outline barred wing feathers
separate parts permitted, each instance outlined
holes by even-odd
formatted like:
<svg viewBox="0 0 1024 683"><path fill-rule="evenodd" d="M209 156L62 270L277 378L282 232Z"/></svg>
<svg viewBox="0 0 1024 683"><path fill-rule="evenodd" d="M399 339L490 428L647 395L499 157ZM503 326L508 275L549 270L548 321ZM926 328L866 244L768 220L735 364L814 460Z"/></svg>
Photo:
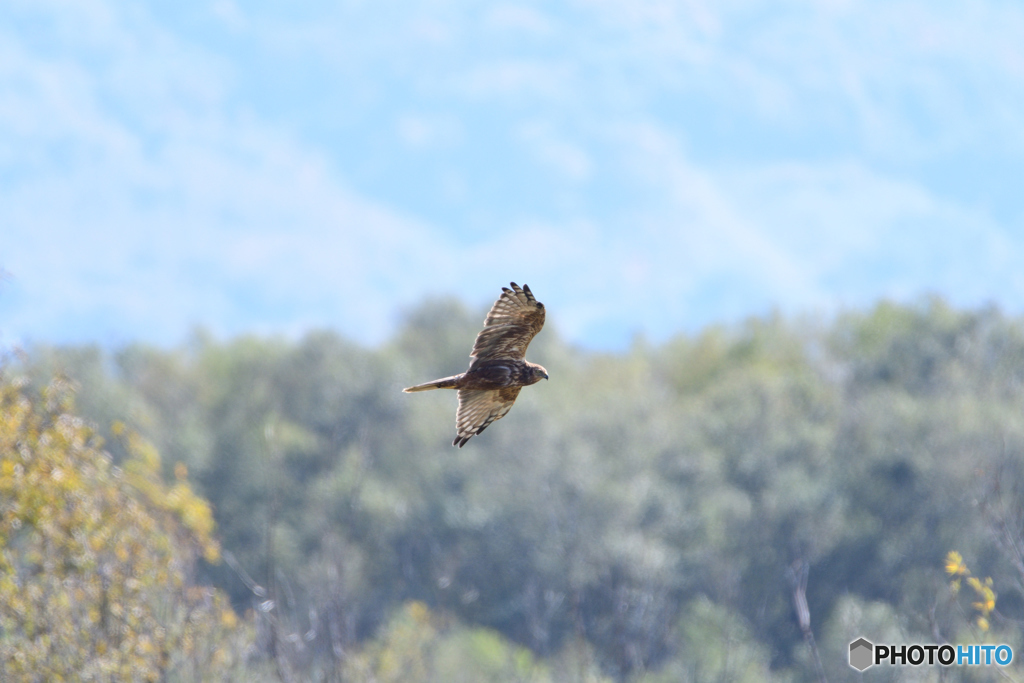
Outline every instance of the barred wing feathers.
<svg viewBox="0 0 1024 683"><path fill-rule="evenodd" d="M459 404L456 418L457 436L452 444L461 448L471 437L481 433L493 422L505 416L510 410L521 390L520 385L491 390L458 390Z"/></svg>
<svg viewBox="0 0 1024 683"><path fill-rule="evenodd" d="M543 327L545 320L545 312L544 305L536 300L528 285L520 288L514 281L511 289L503 287L503 293L491 308L484 322L484 327L477 337L471 355L475 360L484 360L502 358L523 360L527 347L534 337Z"/></svg>

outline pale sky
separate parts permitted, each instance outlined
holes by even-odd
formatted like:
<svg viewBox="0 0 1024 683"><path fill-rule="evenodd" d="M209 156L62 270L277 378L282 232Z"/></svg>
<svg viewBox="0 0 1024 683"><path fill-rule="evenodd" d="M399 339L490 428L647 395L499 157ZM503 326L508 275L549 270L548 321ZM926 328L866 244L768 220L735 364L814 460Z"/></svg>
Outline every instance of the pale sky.
<svg viewBox="0 0 1024 683"><path fill-rule="evenodd" d="M326 326L368 345L388 339L404 310L428 297L453 295L478 308L490 303L510 280L530 284L563 337L590 348L621 349L638 332L653 340L778 309L790 315L868 306L883 297L908 302L936 292L960 307L996 303L1009 313L1024 314L1024 4L992 1L767 2L616 0L521 2L186 2L90 0L4 0L0 5L0 312L0 347L34 341L177 344L198 324L223 337L250 331L291 335Z"/></svg>

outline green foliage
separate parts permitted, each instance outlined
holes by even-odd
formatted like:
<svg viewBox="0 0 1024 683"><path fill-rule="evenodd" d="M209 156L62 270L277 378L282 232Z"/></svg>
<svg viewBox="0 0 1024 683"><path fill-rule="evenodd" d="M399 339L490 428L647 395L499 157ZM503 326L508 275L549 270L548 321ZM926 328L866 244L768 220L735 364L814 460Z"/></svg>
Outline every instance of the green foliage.
<svg viewBox="0 0 1024 683"><path fill-rule="evenodd" d="M331 333L314 333L296 342L248 337L222 343L200 336L183 348L166 351L134 345L109 356L96 349L33 349L23 370L35 378L60 369L79 382L88 417L103 425L118 416L184 465L211 508L229 565L199 565L241 610L253 607L263 663L286 660L288 674L442 680L448 661L472 661L477 680L519 680L515 663L530 657L529 680L817 680L784 573L797 560L811 567L805 598L830 680L848 680L844 649L854 637L954 638L965 621L948 600L942 560L953 546L990 569L995 587L1018 582L1017 568L999 552L1024 534L1014 515L1024 497L1024 324L991 310L955 311L937 299L910 306L883 303L868 312L850 312L829 323L769 316L611 355L579 351L560 341L553 319L531 348L530 358L548 367L552 380L524 390L511 414L463 449L450 448L456 400L450 391L403 396L402 386L462 370L480 319L452 302L431 302L412 312L393 341L377 349L364 349ZM1024 599L1003 594L998 609L1024 622ZM131 443L114 438L110 452L126 473ZM184 521L181 511L150 501L149 506ZM175 480L170 462L162 480Z"/></svg>
<svg viewBox="0 0 1024 683"><path fill-rule="evenodd" d="M363 647L346 661L344 676L345 681L388 683L561 683L608 683L572 650L553 658L550 665L540 662L529 650L511 643L497 632L487 629L462 627L436 615L423 603L413 601L402 606L383 628L379 637Z"/></svg>
<svg viewBox="0 0 1024 683"><path fill-rule="evenodd" d="M658 672L643 677L638 683L698 683L707 682L758 683L781 679L771 673L769 666L770 659L766 648L753 637L750 631L736 615L703 597L694 600L684 608L678 627L677 636L681 645L675 657Z"/></svg>
<svg viewBox="0 0 1024 683"><path fill-rule="evenodd" d="M72 411L69 392L58 381L35 398L16 382L0 381L0 654L5 680L43 681L70 680L172 680L201 673L213 681L238 665L237 618L221 592L189 583L190 570L198 553L213 561L218 555L210 507L191 491L181 468L179 480L169 488L161 482L157 452L134 434L126 434L128 458L116 468L94 434Z"/></svg>

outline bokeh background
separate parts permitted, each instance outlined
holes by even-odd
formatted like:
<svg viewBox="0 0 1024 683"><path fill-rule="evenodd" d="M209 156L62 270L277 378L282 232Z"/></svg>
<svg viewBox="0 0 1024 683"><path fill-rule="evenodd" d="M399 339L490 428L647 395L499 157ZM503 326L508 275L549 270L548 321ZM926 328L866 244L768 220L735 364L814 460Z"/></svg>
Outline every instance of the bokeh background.
<svg viewBox="0 0 1024 683"><path fill-rule="evenodd" d="M0 677L5 680L318 681L376 683L643 683L993 680L1024 675L1024 191L1024 7L1012 2L724 2L636 0L533 2L191 2L7 0L0 2ZM548 368L552 380L524 390L509 416L455 450L452 392L406 395L400 388L462 370L486 309L509 280L532 285L549 318L527 355ZM1009 669L849 668L848 644L860 636L878 643L1007 643L1019 654Z"/></svg>
<svg viewBox="0 0 1024 683"><path fill-rule="evenodd" d="M0 261L8 275L0 294L4 340L180 342L195 324L222 336L253 330L296 335L311 327L332 327L363 343L378 343L395 331L399 311L432 295L452 295L481 306L509 279L532 284L566 337L589 348L622 349L638 332L660 341L675 332L770 311L823 312L937 292L958 306L994 302L1013 312L1024 310L1024 192L1024 11L1013 2L718 2L653 0L507 3L435 2L62 2L9 0L0 9Z"/></svg>

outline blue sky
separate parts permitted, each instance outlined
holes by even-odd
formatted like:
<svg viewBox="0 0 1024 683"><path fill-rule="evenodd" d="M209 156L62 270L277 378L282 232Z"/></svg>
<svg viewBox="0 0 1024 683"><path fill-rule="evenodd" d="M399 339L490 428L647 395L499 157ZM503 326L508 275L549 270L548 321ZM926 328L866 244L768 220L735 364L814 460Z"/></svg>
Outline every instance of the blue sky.
<svg viewBox="0 0 1024 683"><path fill-rule="evenodd" d="M387 339L404 310L427 297L453 295L482 308L511 280L530 283L563 337L590 348L621 349L638 331L653 340L778 309L788 314L832 312L889 298L907 302L935 291L961 307L995 303L1011 313L1024 313L1024 10L1017 2L731 2L627 0L520 2L116 2L112 0L7 0L0 5L0 268L0 346L32 341L178 344L198 324L223 337L249 331L292 335L327 326L369 345Z"/></svg>

